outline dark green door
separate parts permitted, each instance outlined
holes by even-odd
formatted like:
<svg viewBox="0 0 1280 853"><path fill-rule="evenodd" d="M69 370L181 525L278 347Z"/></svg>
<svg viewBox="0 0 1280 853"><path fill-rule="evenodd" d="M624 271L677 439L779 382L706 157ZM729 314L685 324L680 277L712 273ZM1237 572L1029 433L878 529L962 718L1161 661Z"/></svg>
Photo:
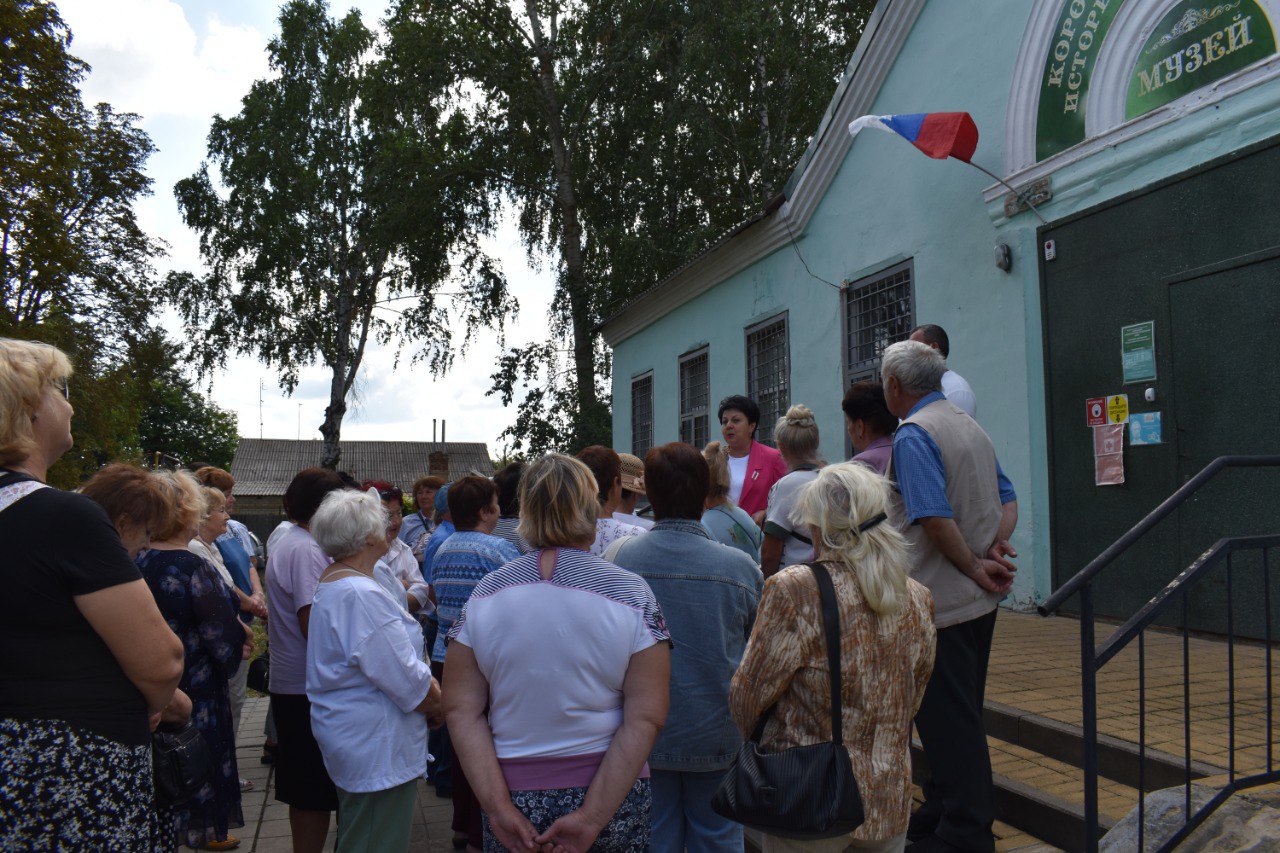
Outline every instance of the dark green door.
<svg viewBox="0 0 1280 853"><path fill-rule="evenodd" d="M1280 252L1279 248L1242 260L1239 265L1171 283L1169 291L1174 400L1177 425L1178 473L1184 482L1221 454L1263 455L1280 453ZM1178 514L1180 552L1186 563L1220 537L1280 532L1280 470L1247 469L1225 472L1201 490ZM1245 635L1262 636L1261 610L1243 604L1261 598L1259 555L1241 554L1234 558L1233 570L1236 629ZM1197 605L1203 626L1226 625L1226 575L1215 571L1199 592Z"/></svg>
<svg viewBox="0 0 1280 853"><path fill-rule="evenodd" d="M1046 229L1041 237L1056 241L1057 260L1041 263L1049 434L1052 575L1055 587L1063 583L1212 459L1225 454L1280 453L1280 202L1280 147L1273 143L1223 160ZM1126 619L1219 538L1237 533L1280 532L1280 470L1227 471L1189 507L1157 528L1101 576L1095 600L1100 614ZM1163 444L1125 448L1125 484L1095 486L1092 433L1086 424L1085 399L1127 392L1133 412L1162 412ZM1123 385L1119 328L1147 321L1155 323L1157 380ZM1192 625L1212 632L1224 630L1225 591L1212 585L1197 593ZM1256 572L1244 571L1236 584L1237 618L1252 576L1256 595ZM1261 623L1236 626L1255 636ZM1143 399L1150 388L1155 401Z"/></svg>

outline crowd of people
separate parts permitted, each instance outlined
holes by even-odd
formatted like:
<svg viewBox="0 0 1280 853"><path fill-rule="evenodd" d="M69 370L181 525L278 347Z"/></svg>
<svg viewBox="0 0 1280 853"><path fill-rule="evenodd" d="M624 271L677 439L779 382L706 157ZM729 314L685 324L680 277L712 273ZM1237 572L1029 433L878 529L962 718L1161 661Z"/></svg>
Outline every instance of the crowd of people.
<svg viewBox="0 0 1280 853"><path fill-rule="evenodd" d="M246 529L232 518L235 479L214 465L153 472L123 462L105 466L75 493L45 486L49 467L71 447L71 363L53 346L0 339L0 534L10 546L5 580L27 606L13 610L0 645L0 847L7 849L234 849L244 818L236 747L256 620L266 620L270 643L268 745L277 801L287 804L294 851L321 851L336 811L339 852L408 850L420 780L452 800L454 849L476 852L743 851L743 827L718 813L711 802L746 737L767 753L830 740L835 703L867 818L851 835L821 840L764 835L764 851L991 851L994 802L981 707L997 603L1012 585L1017 498L973 412L973 393L946 365L946 332L928 325L883 352L881 381L855 382L841 402L853 458L828 464L813 411L795 404L775 424L776 449L755 440L761 410L748 396L731 396L718 407L722 439L699 449L677 442L651 448L643 459L602 446L511 464L493 476L422 477L407 488L316 467L297 472L283 496L285 519L268 539L264 566ZM212 771L194 796L173 805L157 800L152 777L151 732L190 725L212 756ZM831 576L839 625L840 696L832 698L816 562ZM930 763L924 806L911 814L910 732L914 723ZM960 387L960 406L943 392Z"/></svg>

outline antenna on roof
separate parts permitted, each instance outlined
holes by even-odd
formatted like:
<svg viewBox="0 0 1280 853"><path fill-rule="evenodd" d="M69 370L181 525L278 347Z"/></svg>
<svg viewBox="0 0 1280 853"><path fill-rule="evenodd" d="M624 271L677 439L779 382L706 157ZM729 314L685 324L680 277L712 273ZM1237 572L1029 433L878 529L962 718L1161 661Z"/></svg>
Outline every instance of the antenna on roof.
<svg viewBox="0 0 1280 853"><path fill-rule="evenodd" d="M259 389L259 419L260 433L259 438L263 439L263 401L264 381L260 376Z"/></svg>

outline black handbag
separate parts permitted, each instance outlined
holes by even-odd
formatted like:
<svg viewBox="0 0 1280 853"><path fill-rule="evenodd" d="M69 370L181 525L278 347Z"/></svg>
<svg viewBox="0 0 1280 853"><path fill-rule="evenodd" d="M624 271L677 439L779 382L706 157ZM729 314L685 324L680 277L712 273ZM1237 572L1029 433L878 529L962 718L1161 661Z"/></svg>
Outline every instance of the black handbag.
<svg viewBox="0 0 1280 853"><path fill-rule="evenodd" d="M204 738L192 723L181 724L162 724L152 735L153 771L157 804L162 807L181 805L191 799L212 776L214 770L213 757Z"/></svg>
<svg viewBox="0 0 1280 853"><path fill-rule="evenodd" d="M723 817L775 836L798 839L831 838L851 833L865 821L864 809L848 751L843 743L842 724L839 614L834 587L827 569L819 563L808 564L818 582L827 648L830 678L832 742L796 747L776 753L762 753L758 744L775 705L762 714L749 740L744 742L712 800L712 808Z"/></svg>
<svg viewBox="0 0 1280 853"><path fill-rule="evenodd" d="M269 649L249 663L246 679L246 686L260 693L265 694L269 693L269 671L270 663Z"/></svg>

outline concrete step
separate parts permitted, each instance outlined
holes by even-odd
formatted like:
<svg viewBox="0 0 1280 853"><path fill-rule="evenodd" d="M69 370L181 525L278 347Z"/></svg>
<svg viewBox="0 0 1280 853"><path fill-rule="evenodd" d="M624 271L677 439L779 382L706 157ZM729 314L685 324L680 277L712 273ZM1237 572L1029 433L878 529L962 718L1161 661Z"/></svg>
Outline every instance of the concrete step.
<svg viewBox="0 0 1280 853"><path fill-rule="evenodd" d="M1083 730L1079 727L990 700L984 705L984 720L988 735L1079 768L1083 766L1084 752ZM1136 743L1099 733L1097 754L1099 776L1136 788L1140 785L1149 792L1187 782L1184 757L1148 747L1143 754ZM1226 768L1193 760L1191 766L1191 781L1226 772ZM1140 777L1140 768L1145 768L1145 775Z"/></svg>

